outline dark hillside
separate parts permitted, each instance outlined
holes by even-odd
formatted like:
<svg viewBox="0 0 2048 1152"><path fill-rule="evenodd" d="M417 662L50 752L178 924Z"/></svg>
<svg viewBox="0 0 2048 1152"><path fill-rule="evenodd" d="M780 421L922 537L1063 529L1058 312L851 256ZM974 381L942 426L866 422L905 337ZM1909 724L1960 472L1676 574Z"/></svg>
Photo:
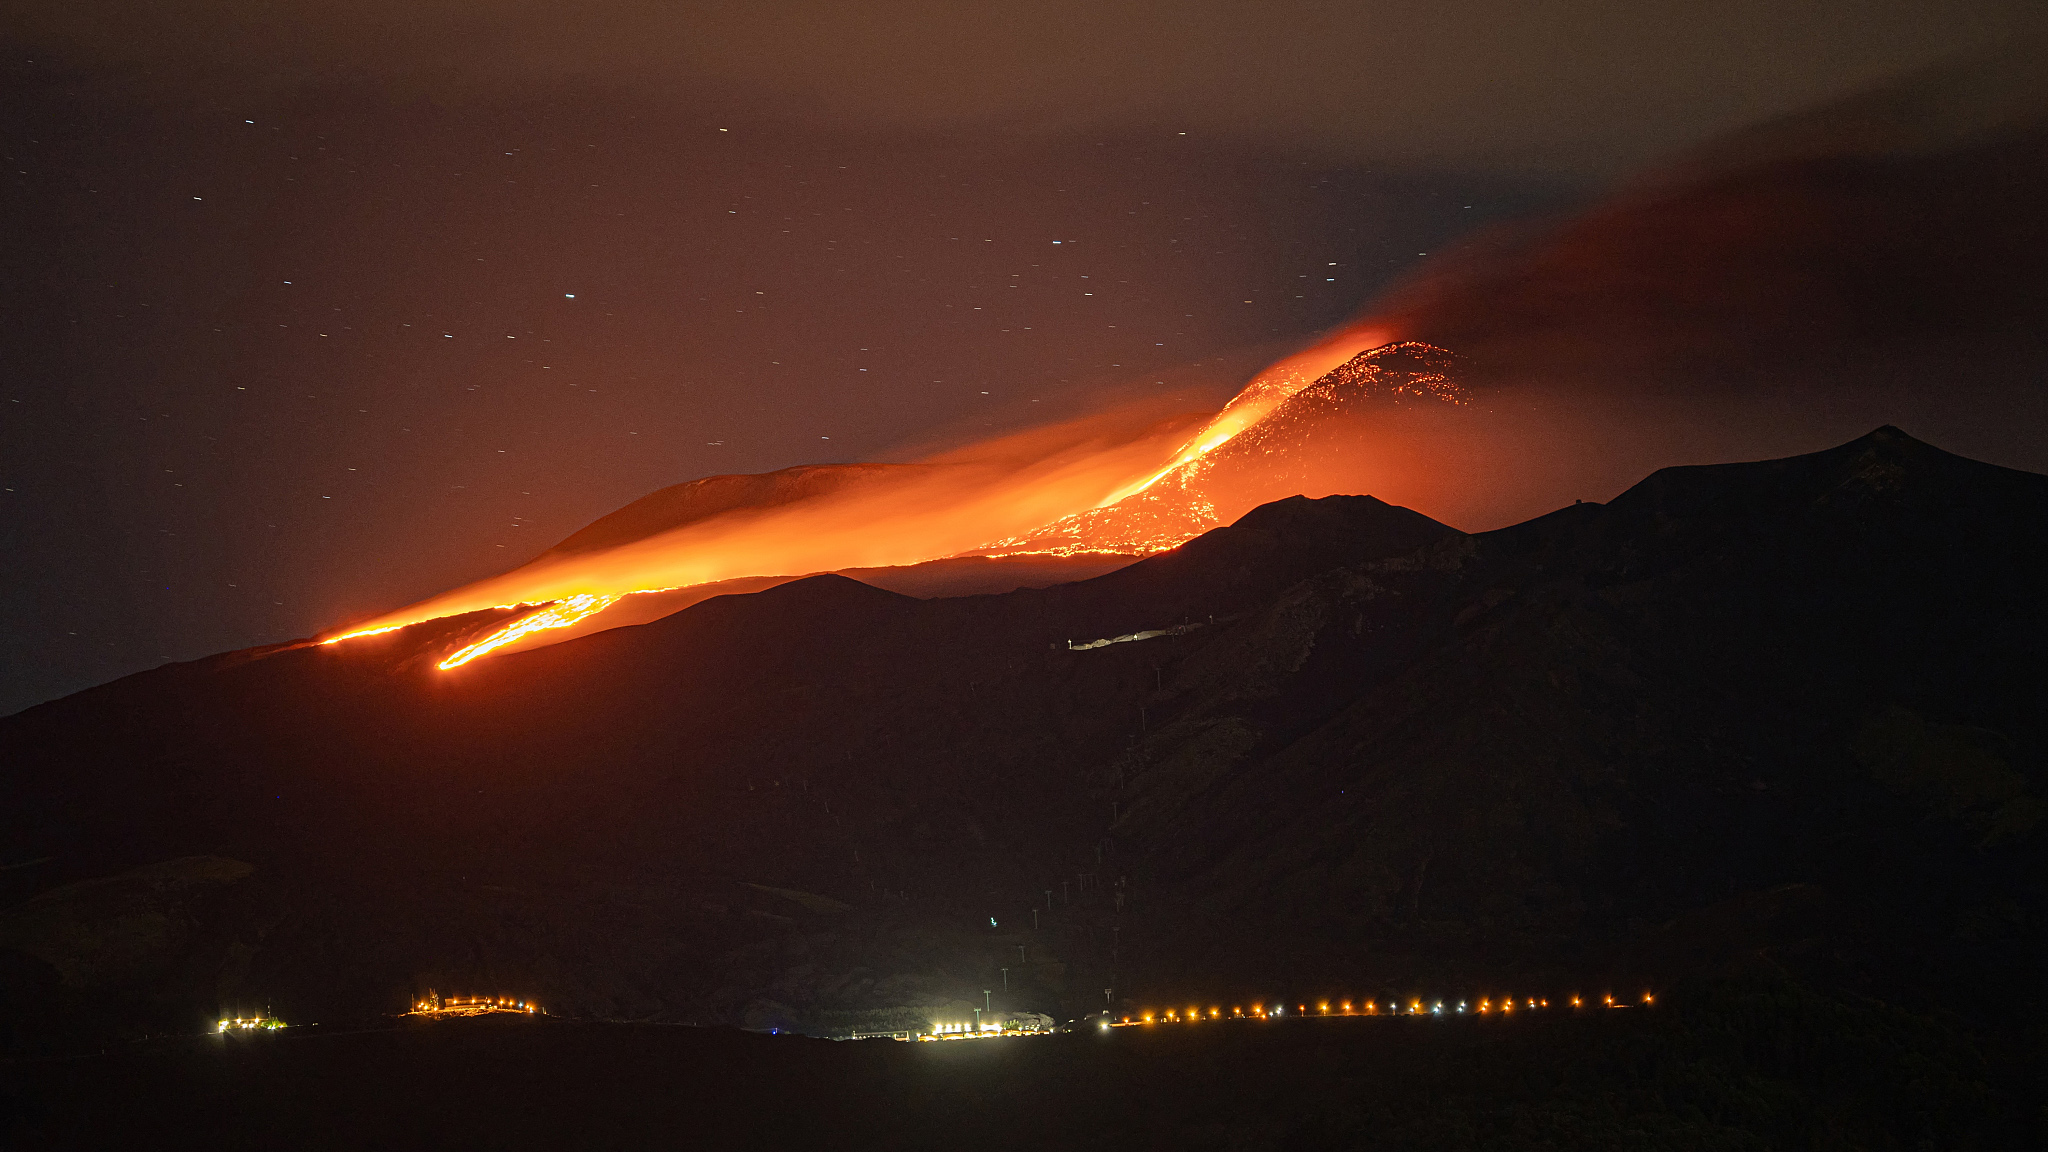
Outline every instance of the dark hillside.
<svg viewBox="0 0 2048 1152"><path fill-rule="evenodd" d="M16 904L0 918L15 1044L191 1026L248 1000L331 1021L396 1010L421 991L508 990L574 1015L842 1030L865 1021L952 1018L974 1003L1076 1016L1095 1007L1265 996L1485 993L1514 982L1560 988L1762 967L1933 1006L1959 981L2014 989L2042 942L2043 711L2048 478L1973 463L1884 429L1837 449L1791 460L1662 471L1607 506L1582 505L1500 532L1470 537L1366 497L1279 501L1175 551L1090 581L997 595L919 601L831 575L704 602L667 618L439 673L433 662L493 622L459 618L347 643L231 654L133 677L0 721L8 806L0 814L0 877Z"/></svg>

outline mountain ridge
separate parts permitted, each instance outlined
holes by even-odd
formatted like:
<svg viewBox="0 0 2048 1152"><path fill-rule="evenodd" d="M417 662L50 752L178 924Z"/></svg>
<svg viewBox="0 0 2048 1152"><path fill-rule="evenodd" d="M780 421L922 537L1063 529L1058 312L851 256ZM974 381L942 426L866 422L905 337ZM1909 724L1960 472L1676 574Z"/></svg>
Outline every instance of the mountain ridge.
<svg viewBox="0 0 2048 1152"><path fill-rule="evenodd" d="M1733 964L1790 965L1862 988L1926 996L1940 980L1993 978L2037 941L2043 775L2040 581L2048 478L1966 461L1885 428L1838 448L1789 460L1659 471L1617 499L1470 536L1368 497L1283 500L1180 549L1087 582L1002 594L919 601L831 575L707 601L662 620L439 673L428 658L478 625L443 620L385 637L141 675L0 721L11 808L0 835L13 898L188 855L244 861L254 872L178 904L187 932L124 982L68 986L16 912L0 913L0 956L49 1004L95 1003L113 1029L259 990L332 1017L423 988L494 979L581 1014L815 1027L860 1011L940 1012L1009 949L1017 1005L1078 1012L1107 985L1132 998L1656 977ZM828 915L774 898L770 889L810 892L853 908ZM1185 623L1171 634L1080 652L1071 644Z"/></svg>

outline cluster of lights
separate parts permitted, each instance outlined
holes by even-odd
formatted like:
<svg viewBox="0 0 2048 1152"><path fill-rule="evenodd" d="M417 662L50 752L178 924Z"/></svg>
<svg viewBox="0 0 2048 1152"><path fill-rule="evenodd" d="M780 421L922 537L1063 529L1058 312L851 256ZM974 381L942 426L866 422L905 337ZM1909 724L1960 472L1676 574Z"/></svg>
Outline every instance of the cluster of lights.
<svg viewBox="0 0 2048 1152"><path fill-rule="evenodd" d="M284 1022L273 1017L237 1018L218 1020L216 1033L259 1030L272 1031L285 1027Z"/></svg>
<svg viewBox="0 0 2048 1152"><path fill-rule="evenodd" d="M505 997L492 998L482 997L441 999L433 998L418 1000L410 1014L433 1017L470 1016L495 1013L536 1014L539 1010L536 1003Z"/></svg>
<svg viewBox="0 0 2048 1152"><path fill-rule="evenodd" d="M1463 999L1452 1004L1442 999L1429 1001L1414 997L1404 1004L1399 1000L1379 1001L1318 1001L1312 1010L1306 1003L1296 1005L1296 1015L1388 1016L1509 1015L1515 1012L1548 1009L1552 1004L1547 998L1502 996L1480 998L1475 1005ZM1192 1023L1225 1018L1221 1005L1203 1009L1192 1005L1185 1009L1171 1008L1123 1018L1123 1024ZM1248 1010L1240 1005L1227 1010L1232 1019L1267 1019L1285 1016L1285 1005L1253 1003ZM1602 998L1603 1008L1624 1008L1632 1006L1609 993ZM1637 1003L1647 1007L1655 1002L1654 994L1645 990ZM1583 996L1573 995L1568 1004L1575 1009L1584 1007Z"/></svg>
<svg viewBox="0 0 2048 1152"><path fill-rule="evenodd" d="M931 1032L918 1035L916 1039L926 1041L968 1040L990 1038L1008 1038L1043 1035L1039 1030L1032 1028L1006 1028L1001 1022L990 1021L979 1023L949 1023L935 1024Z"/></svg>

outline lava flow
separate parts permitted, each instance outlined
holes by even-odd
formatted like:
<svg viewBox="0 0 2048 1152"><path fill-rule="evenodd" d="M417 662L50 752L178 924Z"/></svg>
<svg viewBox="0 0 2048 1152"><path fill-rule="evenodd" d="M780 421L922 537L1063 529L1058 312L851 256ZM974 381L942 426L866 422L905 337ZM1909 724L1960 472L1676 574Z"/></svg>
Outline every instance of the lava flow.
<svg viewBox="0 0 2048 1152"><path fill-rule="evenodd" d="M440 663L438 667L443 670L451 670L536 632L565 627L602 610L618 600L618 595L581 594L573 596L523 617L482 640L464 647Z"/></svg>
<svg viewBox="0 0 2048 1152"><path fill-rule="evenodd" d="M907 465L832 466L732 480L767 486L766 495L690 511L632 506L606 519L630 522L623 538L594 547L578 545L588 529L518 569L451 591L328 637L328 644L482 609L534 609L439 662L448 671L494 652L567 638L568 633L632 624L679 609L672 597L650 596L642 613L628 611L624 599L752 579L746 591L819 572L907 566L950 557L1072 556L1089 552L1138 557L1175 547L1219 523L1218 496L1201 483L1218 450L1259 426L1317 381L1335 380L1346 365L1377 381L1370 359L1387 354L1407 364L1422 345L1386 345L1384 331L1348 330L1263 371L1220 411L1204 417L1172 418L1117 412L1004 437Z"/></svg>
<svg viewBox="0 0 2048 1152"><path fill-rule="evenodd" d="M1388 343L1388 334L1378 329L1352 329L1340 333L1311 348L1279 362L1262 371L1161 468L1149 476L1124 487L1095 505L1099 508L1108 507L1144 491L1179 470L1186 468L1270 415L1280 405L1323 376L1363 352Z"/></svg>

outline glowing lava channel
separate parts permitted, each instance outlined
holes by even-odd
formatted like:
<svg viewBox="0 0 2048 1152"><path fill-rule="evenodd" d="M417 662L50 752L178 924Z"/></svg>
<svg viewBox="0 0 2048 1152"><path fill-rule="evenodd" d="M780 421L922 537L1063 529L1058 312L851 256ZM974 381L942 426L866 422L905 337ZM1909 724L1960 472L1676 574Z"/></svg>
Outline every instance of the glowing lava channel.
<svg viewBox="0 0 2048 1152"><path fill-rule="evenodd" d="M1101 546L1009 551L1042 529L1115 505L1181 471L1198 471L1209 453L1256 425L1304 388L1359 353L1388 342L1389 332L1353 327L1264 369L1160 466L1154 431L1120 432L1083 420L1004 438L931 461L956 470L954 475L878 491L860 501L822 501L764 515L727 515L611 549L597 558L554 557L384 616L359 629L323 639L323 645L391 631L425 620L485 608L538 608L438 663L449 671L540 632L569 627L632 595L768 574L793 575L852 567L900 566L955 555L1075 554L1095 550L1145 554L1176 547L1194 533ZM594 584L612 584L613 592L574 591Z"/></svg>
<svg viewBox="0 0 2048 1152"><path fill-rule="evenodd" d="M1105 509L1150 488L1178 470L1184 469L1270 415L1275 409L1333 369L1366 350L1388 343L1392 335L1377 328L1348 330L1268 367L1250 382L1163 467L1146 477L1120 488L1094 506Z"/></svg>
<svg viewBox="0 0 2048 1152"><path fill-rule="evenodd" d="M441 670L452 670L532 633L555 628L566 627L600 611L619 600L620 595L594 594L572 596L524 616L480 641L463 648L438 664Z"/></svg>

